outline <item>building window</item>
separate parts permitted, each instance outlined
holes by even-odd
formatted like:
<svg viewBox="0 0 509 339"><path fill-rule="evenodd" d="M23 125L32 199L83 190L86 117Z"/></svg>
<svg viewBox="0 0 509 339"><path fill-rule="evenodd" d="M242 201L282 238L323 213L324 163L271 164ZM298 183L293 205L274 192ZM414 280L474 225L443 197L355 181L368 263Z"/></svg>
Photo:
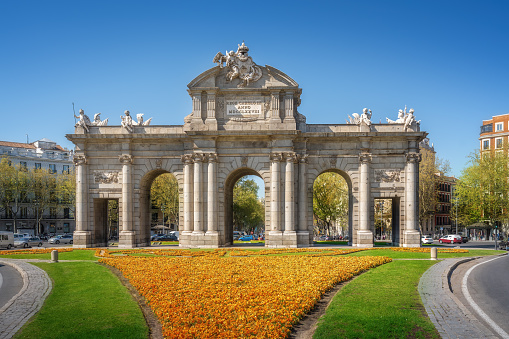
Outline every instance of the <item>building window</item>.
<svg viewBox="0 0 509 339"><path fill-rule="evenodd" d="M27 162L21 161L20 164L21 170L26 171L27 169Z"/></svg>
<svg viewBox="0 0 509 339"><path fill-rule="evenodd" d="M50 210L50 218L54 219L57 218L57 209L55 207L51 207Z"/></svg>
<svg viewBox="0 0 509 339"><path fill-rule="evenodd" d="M488 139L486 139L482 141L482 145L483 145L482 149L485 150L489 150L490 146L490 140Z"/></svg>
<svg viewBox="0 0 509 339"><path fill-rule="evenodd" d="M28 216L28 208L26 207L21 207L20 210L20 218L23 219L27 218Z"/></svg>
<svg viewBox="0 0 509 339"><path fill-rule="evenodd" d="M503 122L498 122L500 123L496 123L495 126L495 131L498 132L503 131Z"/></svg>
<svg viewBox="0 0 509 339"><path fill-rule="evenodd" d="M481 126L481 134L486 133L492 132L493 130L493 125L491 124L488 124Z"/></svg>
<svg viewBox="0 0 509 339"><path fill-rule="evenodd" d="M51 174L56 173L56 165L54 164L49 164L49 171Z"/></svg>
<svg viewBox="0 0 509 339"><path fill-rule="evenodd" d="M63 165L63 168L62 173L65 173L69 174L69 165Z"/></svg>
<svg viewBox="0 0 509 339"><path fill-rule="evenodd" d="M66 233L70 233L70 230L69 223L64 223L63 226L63 232Z"/></svg>
<svg viewBox="0 0 509 339"><path fill-rule="evenodd" d="M41 168L41 163L35 163L35 168L36 170L40 170Z"/></svg>
<svg viewBox="0 0 509 339"><path fill-rule="evenodd" d="M70 209L68 208L64 208L64 219L70 219Z"/></svg>
<svg viewBox="0 0 509 339"><path fill-rule="evenodd" d="M502 138L496 138L495 141L495 148L499 149L502 148Z"/></svg>

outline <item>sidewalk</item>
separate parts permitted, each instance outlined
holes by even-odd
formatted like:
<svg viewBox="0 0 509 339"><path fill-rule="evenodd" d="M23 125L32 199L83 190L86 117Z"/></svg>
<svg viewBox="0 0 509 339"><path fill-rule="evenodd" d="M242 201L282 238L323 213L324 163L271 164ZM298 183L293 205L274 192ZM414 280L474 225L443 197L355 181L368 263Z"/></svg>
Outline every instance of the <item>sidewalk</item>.
<svg viewBox="0 0 509 339"><path fill-rule="evenodd" d="M489 338L499 338L493 332L478 321L453 294L450 289L449 281L451 272L459 264L472 260L474 258L455 258L443 260L434 265L424 273L419 282L418 288L422 301L429 316L442 338L464 338L468 339Z"/></svg>
<svg viewBox="0 0 509 339"><path fill-rule="evenodd" d="M16 332L35 314L39 311L52 288L52 284L51 280L45 271L21 259L14 259L0 258L0 263L12 266L19 271L23 279L23 286L19 293L16 295L0 309L0 338L7 339L13 337Z"/></svg>

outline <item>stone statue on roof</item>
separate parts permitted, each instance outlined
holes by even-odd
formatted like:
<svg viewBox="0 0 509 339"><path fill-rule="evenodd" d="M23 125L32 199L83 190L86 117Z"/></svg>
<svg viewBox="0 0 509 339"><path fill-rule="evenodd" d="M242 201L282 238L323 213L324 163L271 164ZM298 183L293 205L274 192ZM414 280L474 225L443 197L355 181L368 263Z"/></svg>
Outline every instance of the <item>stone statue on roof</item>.
<svg viewBox="0 0 509 339"><path fill-rule="evenodd" d="M241 81L237 87L245 87L258 80L262 77L262 69L254 63L248 53L249 49L243 41L242 45L238 45L237 52L231 51L230 52L226 51L226 55L224 55L220 52L217 53L213 59L213 62L218 64L220 68L226 67L230 69L226 76L227 81L232 81L238 77Z"/></svg>
<svg viewBox="0 0 509 339"><path fill-rule="evenodd" d="M85 114L83 109L80 109L79 112L79 116L74 115L75 118L80 120L75 124L75 127L81 127L87 132L89 132L89 126L92 126L92 124L88 116Z"/></svg>

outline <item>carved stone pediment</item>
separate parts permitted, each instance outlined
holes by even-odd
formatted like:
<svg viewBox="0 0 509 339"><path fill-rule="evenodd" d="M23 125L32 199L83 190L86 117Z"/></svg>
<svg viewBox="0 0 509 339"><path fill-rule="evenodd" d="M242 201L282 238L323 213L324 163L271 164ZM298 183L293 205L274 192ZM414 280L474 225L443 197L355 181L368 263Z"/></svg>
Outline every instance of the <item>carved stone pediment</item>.
<svg viewBox="0 0 509 339"><path fill-rule="evenodd" d="M94 174L94 178L96 183L101 183L105 184L118 183L118 172L116 171L94 171L93 174Z"/></svg>

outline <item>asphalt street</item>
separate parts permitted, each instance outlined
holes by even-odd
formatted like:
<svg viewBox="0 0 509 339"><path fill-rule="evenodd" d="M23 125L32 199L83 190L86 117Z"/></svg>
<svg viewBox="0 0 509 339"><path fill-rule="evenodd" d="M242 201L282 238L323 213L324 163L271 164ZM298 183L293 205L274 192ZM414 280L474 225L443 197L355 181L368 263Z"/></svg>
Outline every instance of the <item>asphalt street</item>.
<svg viewBox="0 0 509 339"><path fill-rule="evenodd" d="M23 286L23 280L21 274L12 266L0 263L0 309L14 296L20 291Z"/></svg>

